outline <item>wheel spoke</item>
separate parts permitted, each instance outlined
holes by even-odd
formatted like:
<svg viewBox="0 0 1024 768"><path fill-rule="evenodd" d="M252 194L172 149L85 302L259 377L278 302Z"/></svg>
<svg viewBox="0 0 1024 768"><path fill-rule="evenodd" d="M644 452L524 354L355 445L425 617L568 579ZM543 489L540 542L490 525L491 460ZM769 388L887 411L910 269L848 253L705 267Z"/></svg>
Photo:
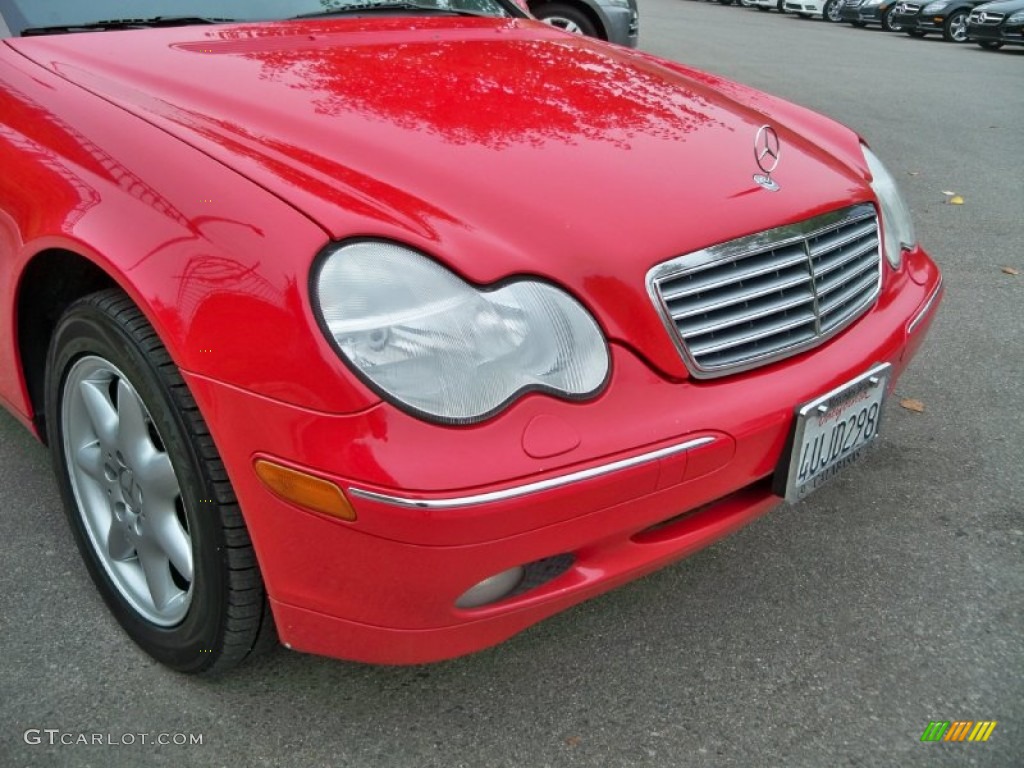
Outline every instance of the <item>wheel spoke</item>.
<svg viewBox="0 0 1024 768"><path fill-rule="evenodd" d="M107 537L107 551L111 559L115 561L125 561L132 557L135 553L135 548L126 535L124 527L111 515L111 522Z"/></svg>
<svg viewBox="0 0 1024 768"><path fill-rule="evenodd" d="M75 463L87 476L99 483L105 482L103 451L102 447L98 441L93 441L82 446L75 452Z"/></svg>
<svg viewBox="0 0 1024 768"><path fill-rule="evenodd" d="M191 583L193 579L193 564L191 540L173 512L163 511L155 516L151 515L148 522L150 538L156 546L160 548L180 574Z"/></svg>
<svg viewBox="0 0 1024 768"><path fill-rule="evenodd" d="M174 583L171 576L168 556L152 543L144 540L139 543L137 551L139 563L145 577L146 585L156 611L164 612L170 601L180 592Z"/></svg>
<svg viewBox="0 0 1024 768"><path fill-rule="evenodd" d="M152 449L152 443L148 429L147 420L139 397L125 380L121 379L118 383L117 412L119 421L117 432L117 445L131 463L136 464L144 456L147 447Z"/></svg>
<svg viewBox="0 0 1024 768"><path fill-rule="evenodd" d="M83 402L91 424L96 435L104 446L112 446L117 438L119 422L118 413L107 395L105 383L88 380L83 380L79 385L79 393Z"/></svg>
<svg viewBox="0 0 1024 768"><path fill-rule="evenodd" d="M141 484L148 500L172 503L180 493L180 488L168 454L158 451L150 444L143 449L135 465L136 475Z"/></svg>

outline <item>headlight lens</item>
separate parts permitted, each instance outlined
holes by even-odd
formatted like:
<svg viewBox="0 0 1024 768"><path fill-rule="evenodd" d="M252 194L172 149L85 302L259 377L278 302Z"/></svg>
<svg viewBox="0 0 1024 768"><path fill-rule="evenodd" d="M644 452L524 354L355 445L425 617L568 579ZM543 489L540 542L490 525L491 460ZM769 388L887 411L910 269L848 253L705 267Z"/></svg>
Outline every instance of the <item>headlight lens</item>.
<svg viewBox="0 0 1024 768"><path fill-rule="evenodd" d="M883 0L866 0L863 4L864 7L874 7L882 4Z"/></svg>
<svg viewBox="0 0 1024 768"><path fill-rule="evenodd" d="M925 6L922 12L924 14L932 14L944 9L948 3L946 0L939 0L941 1L931 3Z"/></svg>
<svg viewBox="0 0 1024 768"><path fill-rule="evenodd" d="M1018 12L1012 13L1006 21L1007 24L1011 24L1024 23L1024 11L1016 11Z"/></svg>
<svg viewBox="0 0 1024 768"><path fill-rule="evenodd" d="M491 290L478 289L423 255L394 243L363 241L340 246L326 256L313 280L314 304L328 335L347 362L390 400L445 423L465 423L483 420L527 391L542 390L572 398L593 394L602 386L610 366L605 340L595 320L573 297L547 283L522 278Z"/></svg>
<svg viewBox="0 0 1024 768"><path fill-rule="evenodd" d="M895 268L899 267L904 249L910 250L916 243L916 236L909 208L897 187L895 180L880 161L867 147L862 145L864 156L872 177L871 186L877 197L881 209L885 251L890 264Z"/></svg>

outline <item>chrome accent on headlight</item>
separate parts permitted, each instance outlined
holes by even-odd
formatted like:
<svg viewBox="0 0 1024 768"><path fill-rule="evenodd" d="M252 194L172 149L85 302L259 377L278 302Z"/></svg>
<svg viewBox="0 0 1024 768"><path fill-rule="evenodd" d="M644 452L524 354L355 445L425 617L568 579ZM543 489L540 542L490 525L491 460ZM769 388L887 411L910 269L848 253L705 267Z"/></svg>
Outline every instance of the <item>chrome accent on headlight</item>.
<svg viewBox="0 0 1024 768"><path fill-rule="evenodd" d="M395 243L367 239L332 247L318 262L312 278L312 302L325 334L352 369L387 399L422 416L448 423L466 423L484 420L529 391L542 391L570 399L591 396L602 387L610 368L607 346L598 324L576 299L553 285L535 279L515 279L496 286L477 288L422 254Z"/></svg>
<svg viewBox="0 0 1024 768"><path fill-rule="evenodd" d="M873 305L881 287L881 255L875 206L863 204L731 241L672 259L651 269L647 276L648 291L691 373L698 378L710 378L760 366L813 347L842 330Z"/></svg>

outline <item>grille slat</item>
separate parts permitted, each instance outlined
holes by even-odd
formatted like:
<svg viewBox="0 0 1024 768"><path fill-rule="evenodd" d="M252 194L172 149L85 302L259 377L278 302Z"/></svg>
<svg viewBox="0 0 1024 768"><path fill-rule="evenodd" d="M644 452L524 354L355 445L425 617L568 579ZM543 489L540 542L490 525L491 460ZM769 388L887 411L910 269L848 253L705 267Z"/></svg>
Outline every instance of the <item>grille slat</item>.
<svg viewBox="0 0 1024 768"><path fill-rule="evenodd" d="M847 249L845 253L837 255L833 258L812 265L815 278L820 279L834 271L845 267L851 263L870 255L878 249L878 241L873 238L856 246Z"/></svg>
<svg viewBox="0 0 1024 768"><path fill-rule="evenodd" d="M698 321L692 321L688 323L676 322L681 333L688 337L693 337L718 330L746 323L751 323L814 301L814 295L809 294L799 295L781 302L762 302L763 307L757 304L740 309L733 308L729 313L717 312L711 317Z"/></svg>
<svg viewBox="0 0 1024 768"><path fill-rule="evenodd" d="M683 320L694 316L705 315L737 304L750 302L768 295L775 293L786 295L790 288L802 287L804 295L811 296L806 275L803 270L797 270L795 276L780 276L767 279L751 288L747 286L740 288L729 288L718 291L714 300L700 306L682 309L676 312L669 307L678 324Z"/></svg>
<svg viewBox="0 0 1024 768"><path fill-rule="evenodd" d="M690 344L691 351L696 355L715 353L738 346L749 344L792 330L802 325L814 325L816 317L813 311L806 311L792 316L784 316L775 320L771 323L759 325L754 328L746 329L733 329L724 333L712 334L708 340L695 342Z"/></svg>
<svg viewBox="0 0 1024 768"><path fill-rule="evenodd" d="M806 264L806 253L802 251L796 252L789 252L782 260L763 260L768 263L756 263L738 267L729 277L729 283L741 283L761 276L780 272L788 267ZM722 283L722 276L716 271L708 270L706 274L700 276L687 283L686 288L677 288L665 294L664 299L670 302L681 298L685 298L704 291L720 287Z"/></svg>
<svg viewBox="0 0 1024 768"><path fill-rule="evenodd" d="M984 11L984 21L981 17L983 12L975 10L969 15L969 23L987 25L998 25L1003 21L1004 17L1003 13L988 11Z"/></svg>
<svg viewBox="0 0 1024 768"><path fill-rule="evenodd" d="M693 375L707 379L777 360L815 346L854 321L874 303L880 289L882 263L877 219L873 205L862 204L801 222L730 241L670 260L652 269L648 275L648 288Z"/></svg>
<svg viewBox="0 0 1024 768"><path fill-rule="evenodd" d="M833 312L839 305L846 304L851 300L859 297L863 299L870 295L877 281L873 274L864 274L859 280L841 285L834 286L834 288L843 288L839 291L831 290L830 294L824 300L819 297L819 315L823 317Z"/></svg>
<svg viewBox="0 0 1024 768"><path fill-rule="evenodd" d="M866 237L874 234L874 225L871 221L861 223L856 226L844 227L839 230L816 236L811 240L810 254L812 258L817 258L822 255L844 247L853 243L859 243Z"/></svg>
<svg viewBox="0 0 1024 768"><path fill-rule="evenodd" d="M863 273L878 266L870 257L870 253L861 257L860 262L849 263L840 271L833 271L824 279L816 280L815 284L820 303L823 296L857 279Z"/></svg>

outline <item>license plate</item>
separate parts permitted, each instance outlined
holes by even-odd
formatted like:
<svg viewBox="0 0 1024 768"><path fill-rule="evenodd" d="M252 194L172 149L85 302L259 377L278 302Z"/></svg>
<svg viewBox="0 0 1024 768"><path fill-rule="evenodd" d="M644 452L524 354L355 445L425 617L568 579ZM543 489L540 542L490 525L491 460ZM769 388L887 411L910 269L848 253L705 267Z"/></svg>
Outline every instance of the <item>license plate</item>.
<svg viewBox="0 0 1024 768"><path fill-rule="evenodd" d="M786 471L785 499L791 502L799 501L819 488L860 457L864 450L878 435L882 409L892 365L887 363L878 365L864 374L817 399L804 405L797 410L792 447Z"/></svg>

